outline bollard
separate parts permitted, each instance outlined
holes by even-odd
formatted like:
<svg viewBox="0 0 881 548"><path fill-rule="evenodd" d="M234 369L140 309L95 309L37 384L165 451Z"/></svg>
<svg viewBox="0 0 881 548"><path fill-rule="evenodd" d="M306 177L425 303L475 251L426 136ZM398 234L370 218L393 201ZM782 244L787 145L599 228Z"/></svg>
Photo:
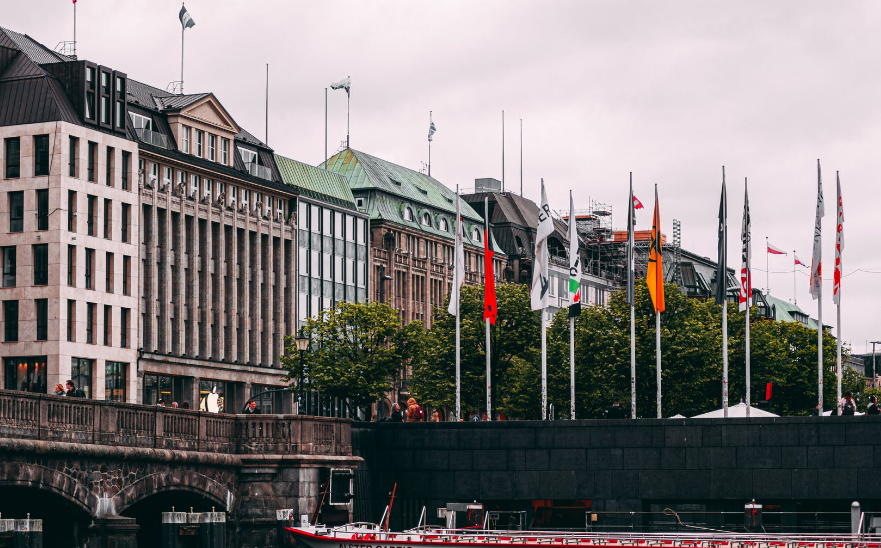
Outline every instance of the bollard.
<svg viewBox="0 0 881 548"><path fill-rule="evenodd" d="M173 512L163 512L161 515L161 548L183 548L187 546L184 542L181 534L181 527L187 525L187 513L183 512Z"/></svg>
<svg viewBox="0 0 881 548"><path fill-rule="evenodd" d="M15 528L13 540L13 546L16 548L43 548L42 535L42 520L34 519L24 519L22 520L15 520Z"/></svg>
<svg viewBox="0 0 881 548"><path fill-rule="evenodd" d="M277 532L277 546L280 548L286 548L294 546L295 544L291 534L284 529L287 527L293 527L297 525L294 522L294 513L293 509L283 509L279 510L276 510Z"/></svg>
<svg viewBox="0 0 881 548"><path fill-rule="evenodd" d="M854 501L851 505L851 532L854 534L861 534L860 525L861 511L860 502Z"/></svg>
<svg viewBox="0 0 881 548"><path fill-rule="evenodd" d="M198 514L201 527L199 548L225 548L226 514L223 512L213 512L205 512Z"/></svg>

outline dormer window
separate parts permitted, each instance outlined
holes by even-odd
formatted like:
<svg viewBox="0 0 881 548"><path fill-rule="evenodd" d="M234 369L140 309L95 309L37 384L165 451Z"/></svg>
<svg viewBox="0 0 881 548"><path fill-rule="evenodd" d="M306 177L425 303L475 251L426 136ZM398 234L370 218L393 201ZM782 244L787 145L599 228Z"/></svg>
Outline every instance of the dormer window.
<svg viewBox="0 0 881 548"><path fill-rule="evenodd" d="M440 230L445 232L449 232L449 224L447 220L443 218L440 221L439 226Z"/></svg>
<svg viewBox="0 0 881 548"><path fill-rule="evenodd" d="M421 220L421 224L424 226L431 227L432 225L431 217L429 213L426 212L422 214Z"/></svg>
<svg viewBox="0 0 881 548"><path fill-rule="evenodd" d="M90 120L95 120L96 76L96 69L93 67L86 67L86 94L85 117Z"/></svg>
<svg viewBox="0 0 881 548"><path fill-rule="evenodd" d="M134 113L129 113L133 128L138 137L142 142L156 146L167 148L167 140L166 136L153 131L152 118Z"/></svg>
<svg viewBox="0 0 881 548"><path fill-rule="evenodd" d="M130 117L132 122L133 127L136 132L140 129L152 130L152 119L142 115L134 113L130 113Z"/></svg>
<svg viewBox="0 0 881 548"><path fill-rule="evenodd" d="M413 221L413 213L411 208L410 207L406 207L403 212L403 219L406 221Z"/></svg>
<svg viewBox="0 0 881 548"><path fill-rule="evenodd" d="M255 151L239 147L238 148L240 155L244 164L245 170L250 174L267 180L271 180L272 176L269 168L261 164L259 154Z"/></svg>
<svg viewBox="0 0 881 548"><path fill-rule="evenodd" d="M477 242L481 242L481 236L480 231L478 228L474 228L472 232L472 239Z"/></svg>

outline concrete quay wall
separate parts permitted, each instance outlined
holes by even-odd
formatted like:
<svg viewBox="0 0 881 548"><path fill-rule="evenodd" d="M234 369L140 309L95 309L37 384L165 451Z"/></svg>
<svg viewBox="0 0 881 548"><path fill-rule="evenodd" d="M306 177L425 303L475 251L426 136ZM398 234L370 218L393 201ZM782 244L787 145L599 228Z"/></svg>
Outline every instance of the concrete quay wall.
<svg viewBox="0 0 881 548"><path fill-rule="evenodd" d="M378 520L388 501L388 492L398 483L391 523L414 527L423 504L431 517L437 508L454 501L500 502L499 508L527 508L534 500L588 500L594 512L642 512L653 506L698 503L709 509L735 509L754 498L790 511L815 509L848 511L851 500L861 500L864 509L881 510L881 417L795 417L754 419L528 421L470 423L377 423L353 425L353 451L367 463L360 486L369 486L368 500L356 504L356 518Z"/></svg>

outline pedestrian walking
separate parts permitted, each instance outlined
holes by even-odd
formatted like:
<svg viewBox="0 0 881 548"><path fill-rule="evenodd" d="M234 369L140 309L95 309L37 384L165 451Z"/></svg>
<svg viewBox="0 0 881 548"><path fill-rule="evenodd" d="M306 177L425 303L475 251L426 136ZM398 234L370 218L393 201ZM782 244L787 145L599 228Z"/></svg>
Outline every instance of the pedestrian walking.
<svg viewBox="0 0 881 548"><path fill-rule="evenodd" d="M259 409L257 408L256 401L252 399L252 400L249 401L248 406L245 411L245 414L252 415L259 414L261 413Z"/></svg>
<svg viewBox="0 0 881 548"><path fill-rule="evenodd" d="M66 396L66 391L65 393L64 385L57 383L55 388L54 395L59 396Z"/></svg>
<svg viewBox="0 0 881 548"><path fill-rule="evenodd" d="M612 405L607 411L606 416L607 419L627 419L624 410L620 407L620 402L616 400Z"/></svg>
<svg viewBox="0 0 881 548"><path fill-rule="evenodd" d="M422 407L417 404L415 398L409 398L407 403L408 407L407 412L407 422L424 422L424 411Z"/></svg>
<svg viewBox="0 0 881 548"><path fill-rule="evenodd" d="M67 380L66 383L67 390L66 397L85 398L85 394L83 390L76 387L72 380Z"/></svg>

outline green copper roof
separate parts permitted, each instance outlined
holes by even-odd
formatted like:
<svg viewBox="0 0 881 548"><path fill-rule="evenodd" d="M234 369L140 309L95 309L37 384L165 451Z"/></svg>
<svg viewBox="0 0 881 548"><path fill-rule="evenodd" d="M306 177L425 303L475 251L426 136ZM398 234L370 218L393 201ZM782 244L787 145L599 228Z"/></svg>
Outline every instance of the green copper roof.
<svg viewBox="0 0 881 548"><path fill-rule="evenodd" d="M328 171L339 173L347 179L352 191L364 198L367 212L371 220L387 220L429 234L453 240L455 233L456 194L432 177L356 150L346 149L327 160ZM465 245L483 248L483 217L462 199L461 209L464 225ZM505 256L503 252L493 239L496 255ZM430 225L421 222L426 212L430 218ZM409 207L411 214L410 220L405 217L405 211Z"/></svg>
<svg viewBox="0 0 881 548"><path fill-rule="evenodd" d="M328 171L276 154L275 159L283 182L288 185L296 187L303 196L353 209L355 208L355 201L346 178L336 173Z"/></svg>
<svg viewBox="0 0 881 548"><path fill-rule="evenodd" d="M816 329L817 325L816 321L803 311L796 305L792 303L778 299L770 295L766 295L765 298L771 307L774 313L774 320L784 322L790 321L802 323L807 325L810 329Z"/></svg>

